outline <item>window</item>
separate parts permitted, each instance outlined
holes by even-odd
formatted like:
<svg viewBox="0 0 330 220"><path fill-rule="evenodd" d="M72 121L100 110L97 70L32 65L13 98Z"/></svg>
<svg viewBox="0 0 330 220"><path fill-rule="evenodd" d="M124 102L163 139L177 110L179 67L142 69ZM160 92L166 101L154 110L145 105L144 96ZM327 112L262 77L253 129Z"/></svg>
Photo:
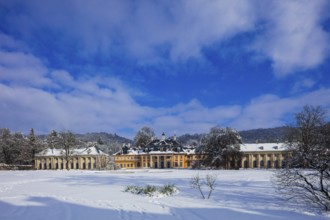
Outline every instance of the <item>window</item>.
<svg viewBox="0 0 330 220"><path fill-rule="evenodd" d="M270 168L271 168L271 161L269 159L267 162L267 167Z"/></svg>
<svg viewBox="0 0 330 220"><path fill-rule="evenodd" d="M262 159L260 162L260 167L263 168L264 168L264 161Z"/></svg>
<svg viewBox="0 0 330 220"><path fill-rule="evenodd" d="M244 167L242 168L248 168L248 161L246 159L244 162Z"/></svg>

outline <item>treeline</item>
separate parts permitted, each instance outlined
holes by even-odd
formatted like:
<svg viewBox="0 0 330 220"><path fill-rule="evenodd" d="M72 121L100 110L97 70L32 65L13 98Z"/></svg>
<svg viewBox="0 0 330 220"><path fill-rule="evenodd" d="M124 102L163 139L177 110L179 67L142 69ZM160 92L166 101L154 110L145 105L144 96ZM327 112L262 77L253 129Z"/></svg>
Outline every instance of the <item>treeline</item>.
<svg viewBox="0 0 330 220"><path fill-rule="evenodd" d="M45 147L45 143L40 139L35 136L33 128L31 129L29 135L25 136L19 132L13 133L8 129L0 129L0 163L10 164L23 165L31 165L33 162L34 155Z"/></svg>
<svg viewBox="0 0 330 220"><path fill-rule="evenodd" d="M2 128L0 131L0 163L15 165L33 165L34 155L47 148L54 148L67 149L84 147L92 145L97 145L98 148L104 152L110 155L120 150L122 145L128 143L133 143L133 141L117 135L118 134L98 133L74 134L69 131L63 131L59 132L53 131L46 135L39 135L35 134L34 129L30 129L29 134L25 135L19 132L13 132L6 128Z"/></svg>

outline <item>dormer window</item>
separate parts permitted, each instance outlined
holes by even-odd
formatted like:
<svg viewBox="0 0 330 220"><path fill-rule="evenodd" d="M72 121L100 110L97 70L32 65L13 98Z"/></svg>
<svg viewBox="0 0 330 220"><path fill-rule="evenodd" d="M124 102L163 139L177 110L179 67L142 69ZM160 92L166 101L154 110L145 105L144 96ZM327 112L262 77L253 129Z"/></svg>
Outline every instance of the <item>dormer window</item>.
<svg viewBox="0 0 330 220"><path fill-rule="evenodd" d="M278 149L278 146L273 146L273 149Z"/></svg>
<svg viewBox="0 0 330 220"><path fill-rule="evenodd" d="M262 146L259 147L260 150L264 150L264 147Z"/></svg>

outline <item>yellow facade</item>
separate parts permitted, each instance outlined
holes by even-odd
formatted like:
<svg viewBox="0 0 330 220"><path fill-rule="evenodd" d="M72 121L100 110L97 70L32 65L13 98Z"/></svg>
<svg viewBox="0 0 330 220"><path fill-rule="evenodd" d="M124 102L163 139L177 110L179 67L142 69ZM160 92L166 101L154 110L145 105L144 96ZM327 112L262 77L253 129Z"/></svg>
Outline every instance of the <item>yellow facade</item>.
<svg viewBox="0 0 330 220"><path fill-rule="evenodd" d="M240 166L242 168L284 168L286 164L285 163L285 159L288 155L289 154L285 151L276 151L278 152L270 151L266 151L262 152L243 152L243 154Z"/></svg>
<svg viewBox="0 0 330 220"><path fill-rule="evenodd" d="M194 154L176 153L170 153L172 154L164 153L157 154L123 154L115 155L114 157L117 168L127 168L131 169L140 168L192 168L193 162L198 160L199 155Z"/></svg>
<svg viewBox="0 0 330 220"><path fill-rule="evenodd" d="M116 165L119 168L135 169L136 168L192 168L193 163L201 160L201 155L197 154L186 154L182 153L178 154L164 154L160 153L158 154L125 154L115 155L114 157ZM285 167L285 159L289 154L285 151L264 151L262 152L242 152L242 158L239 164L239 168L277 168L281 168Z"/></svg>

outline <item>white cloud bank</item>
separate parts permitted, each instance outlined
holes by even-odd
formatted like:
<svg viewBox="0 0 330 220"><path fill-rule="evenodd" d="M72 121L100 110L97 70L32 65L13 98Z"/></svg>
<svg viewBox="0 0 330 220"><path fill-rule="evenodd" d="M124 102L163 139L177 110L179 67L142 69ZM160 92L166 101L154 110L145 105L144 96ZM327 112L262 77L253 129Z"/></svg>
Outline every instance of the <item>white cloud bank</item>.
<svg viewBox="0 0 330 220"><path fill-rule="evenodd" d="M329 5L326 1L319 0L311 1L272 1L264 7L264 14L259 9L260 1L180 1L173 3L166 1L156 3L151 1L135 3L128 1L53 1L47 3L27 0L28 14L6 18L24 35L29 36L29 31L41 27L63 30L66 34L83 41L83 53L106 52L111 50L115 34L121 36L123 45L133 54L144 59L158 55L154 48L164 44L170 45L170 57L173 61L202 56L201 49L219 41L224 41L238 34L255 31L260 21L266 22L252 48L265 55L271 60L277 75L283 76L296 70L314 68L327 58L329 49L329 34L322 29L321 23L327 16L324 11ZM297 111L305 104L321 105L330 108L330 88L323 88L294 97L279 97L273 94L256 97L245 105L205 107L197 99L168 108L155 108L142 105L135 101L136 91L115 78L93 77L82 76L76 77L64 70L49 70L41 60L32 54L19 42L4 34L0 34L0 91L0 127L7 127L14 130L27 131L31 126L40 132L48 132L52 129L70 129L76 132L105 131L118 132L131 137L137 129L146 124L154 128L158 132L164 131L170 135L175 131L179 134L185 133L206 132L214 125L228 125L240 129L279 126L285 124L287 116ZM7 6L16 1L1 1L0 6Z"/></svg>
<svg viewBox="0 0 330 220"><path fill-rule="evenodd" d="M134 98L141 94L118 79L112 77L86 76L73 77L70 73L64 70L50 70L37 58L32 55L21 52L10 52L0 51L1 60L0 65L0 115L1 127L7 127L13 130L27 131L32 127L39 132L46 133L54 129L59 130L68 129L77 132L91 132L95 131L118 132L123 135L130 137L141 127L146 124L152 127L159 133L163 131L170 135L174 132L178 134L201 132L206 132L213 126L218 124L222 126L232 126L237 129L244 129L279 126L284 125L288 115L299 110L305 104L321 105L330 108L330 88L324 88L295 97L285 98L270 94L255 98L246 105L241 105L218 106L211 108L204 106L197 100L192 100L188 103L183 103L167 108L156 108L139 104Z"/></svg>
<svg viewBox="0 0 330 220"><path fill-rule="evenodd" d="M169 49L169 58L173 61L183 60L193 57L201 57L203 47L228 40L242 33L255 33L256 37L251 38L251 45L247 46L271 61L276 75L281 76L294 73L295 71L315 68L329 56L330 37L321 24L329 17L330 2L326 0L318 0L258 1L254 0L238 1L227 0L219 1L207 0L203 1L195 0L165 1L108 1L98 0L92 1L66 0L48 1L46 5L42 0L32 0L18 3L27 11L21 10L19 16L15 12L7 17L13 28L28 38L31 37L31 31L38 30L38 28L51 29L78 40L83 48L81 52L85 54L91 54L97 52L107 53L112 50L113 46L119 44L131 54L143 62L161 58L158 48L166 45ZM11 8L11 4L17 5L17 1L1 1L0 6Z"/></svg>

